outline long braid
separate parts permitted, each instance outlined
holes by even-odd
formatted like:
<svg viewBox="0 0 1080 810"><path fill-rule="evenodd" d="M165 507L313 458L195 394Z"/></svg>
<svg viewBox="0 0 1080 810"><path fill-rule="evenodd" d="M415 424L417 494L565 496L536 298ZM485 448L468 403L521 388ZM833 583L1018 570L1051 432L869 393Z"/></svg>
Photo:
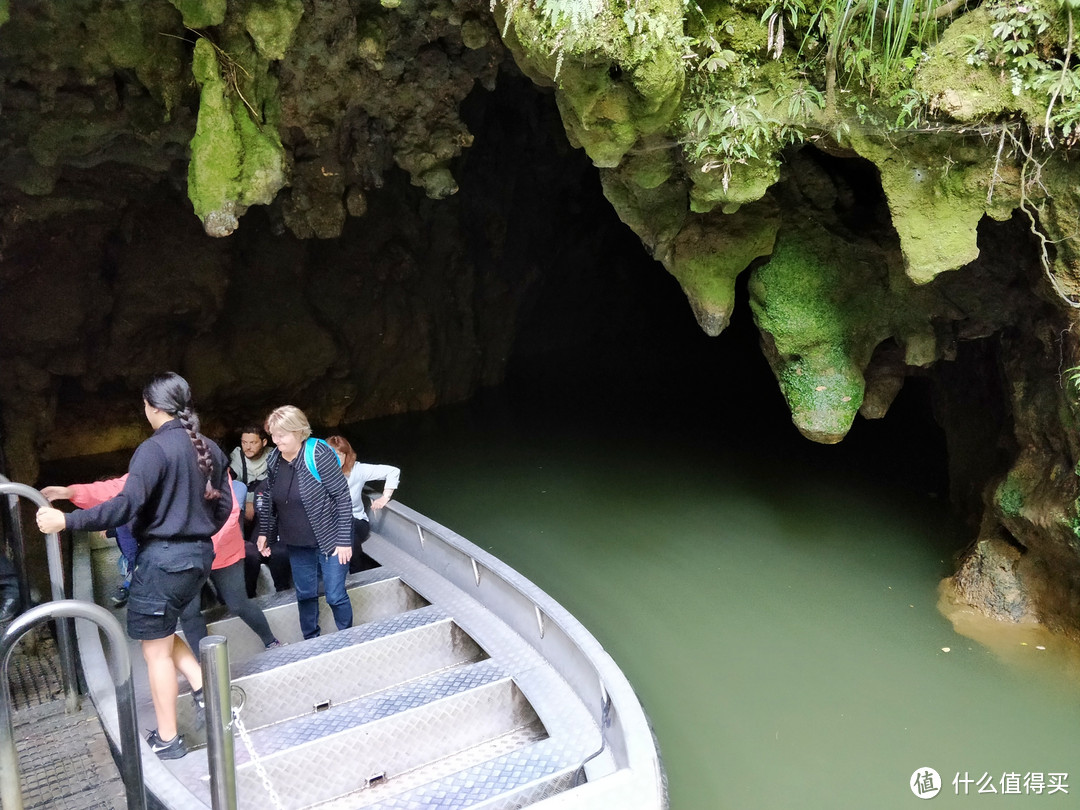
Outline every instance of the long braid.
<svg viewBox="0 0 1080 810"><path fill-rule="evenodd" d="M199 433L199 419L192 407L190 390L187 381L174 372L165 372L156 376L144 387L143 394L144 400L151 405L178 419L181 425L187 432L196 454L198 467L206 479L204 498L208 500L218 500L222 493L212 485L213 470L213 460L209 447Z"/></svg>
<svg viewBox="0 0 1080 810"><path fill-rule="evenodd" d="M210 451L202 437L198 433L199 422L198 417L189 406L174 414L188 434L197 455L197 461L199 468L207 478L204 496L205 500L216 500L221 497L221 492L212 486L211 479L213 472L213 464Z"/></svg>

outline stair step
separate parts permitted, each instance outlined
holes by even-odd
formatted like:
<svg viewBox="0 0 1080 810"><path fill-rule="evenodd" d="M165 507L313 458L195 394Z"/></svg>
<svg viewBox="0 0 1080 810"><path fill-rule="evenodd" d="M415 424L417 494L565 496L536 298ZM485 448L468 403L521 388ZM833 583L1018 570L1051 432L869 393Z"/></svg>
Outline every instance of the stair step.
<svg viewBox="0 0 1080 810"><path fill-rule="evenodd" d="M461 760L452 764L451 773L470 763L468 752L479 747L482 760L542 740L547 733L514 682L493 661L484 660L381 691L322 712L288 720L239 737L235 745L238 794L241 808L259 810L274 805L248 749L248 740L258 755L257 761L286 808L304 807L368 787L369 782L402 783L396 792L435 777L423 774L445 772L448 761ZM205 767L204 751L198 759L190 757L193 777ZM401 774L412 774L409 780L397 780Z"/></svg>
<svg viewBox="0 0 1080 810"><path fill-rule="evenodd" d="M310 806L312 810L358 810L362 808L392 808L398 810L487 810L525 807L562 792L573 786L580 763L566 761L566 750L552 739L528 739L527 730L518 730L459 753L426 767L393 776L352 793Z"/></svg>
<svg viewBox="0 0 1080 810"><path fill-rule="evenodd" d="M266 652L232 668L232 685L244 693L243 719L247 728L256 729L294 717L309 715L435 672L485 659L487 654L439 608L430 606ZM178 700L178 721L190 748L205 744L205 730L196 728L193 700Z"/></svg>
<svg viewBox="0 0 1080 810"><path fill-rule="evenodd" d="M399 578L381 568L354 574L347 583L356 626L426 606L427 602ZM240 618L227 613L222 606L204 611L207 616L209 634L225 635L228 640L230 661L235 663L247 660L264 651L262 641ZM254 600L263 612L275 637L288 644L303 641L293 591L289 590ZM332 614L324 599L320 601L319 626L330 633L334 628Z"/></svg>

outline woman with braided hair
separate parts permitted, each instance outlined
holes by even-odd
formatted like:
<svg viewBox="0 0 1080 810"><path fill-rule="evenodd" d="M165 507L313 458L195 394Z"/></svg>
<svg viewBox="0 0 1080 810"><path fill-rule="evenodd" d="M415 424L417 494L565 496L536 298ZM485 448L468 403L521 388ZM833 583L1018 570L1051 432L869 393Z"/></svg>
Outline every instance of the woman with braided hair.
<svg viewBox="0 0 1080 810"><path fill-rule="evenodd" d="M199 664L191 650L175 633L178 617L185 606L197 597L210 571L214 554L211 538L229 519L233 498L227 476L227 459L218 446L198 432L199 420L193 410L188 382L171 371L155 376L143 390L144 412L155 433L135 449L122 492L94 507L66 514L50 507L37 512L38 529L45 533L73 530L103 530L131 522L139 547L130 590L127 618L128 636L140 640L148 671L151 694L158 727L149 733L147 742L161 759L176 759L188 753L176 722L177 672L182 673L191 686L197 705L201 706L202 680Z"/></svg>

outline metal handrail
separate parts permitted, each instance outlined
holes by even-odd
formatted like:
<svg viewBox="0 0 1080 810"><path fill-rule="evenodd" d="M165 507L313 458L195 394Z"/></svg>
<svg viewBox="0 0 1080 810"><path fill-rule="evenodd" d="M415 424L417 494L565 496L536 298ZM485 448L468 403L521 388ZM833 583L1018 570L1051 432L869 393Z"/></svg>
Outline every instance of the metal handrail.
<svg viewBox="0 0 1080 810"><path fill-rule="evenodd" d="M3 524L15 561L25 561L26 554L24 537L18 509L18 498L14 495L9 495L4 499L6 507L2 510ZM19 593L19 613L31 607L31 594L28 573L24 562L15 566ZM12 483L6 476L0 473L0 484Z"/></svg>
<svg viewBox="0 0 1080 810"><path fill-rule="evenodd" d="M199 646L199 657L203 677L207 739L207 754L211 793L212 810L237 810L235 744L233 733L234 718L231 703L231 683L227 639L224 635L208 635L201 640Z"/></svg>
<svg viewBox="0 0 1080 810"><path fill-rule="evenodd" d="M67 713L77 712L79 705L75 662L73 625L71 621L61 620L57 623L57 640L59 651L62 684L64 689ZM46 538L46 546L52 598L54 602L64 601L66 597L63 569L63 559L58 533L47 533ZM27 485L4 481L0 485L0 495L17 496L26 497L40 507L49 507L50 503L40 492ZM19 558L14 561L22 571L26 570L25 549L18 549Z"/></svg>
<svg viewBox="0 0 1080 810"><path fill-rule="evenodd" d="M23 806L10 703L8 672L11 654L19 640L36 625L57 618L88 619L105 631L113 657L111 666L116 700L121 752L119 766L125 787L128 810L146 810L147 806L143 780L131 662L126 636L118 621L104 608L89 602L70 600L59 600L33 607L15 619L0 637L0 801L5 810L22 810Z"/></svg>

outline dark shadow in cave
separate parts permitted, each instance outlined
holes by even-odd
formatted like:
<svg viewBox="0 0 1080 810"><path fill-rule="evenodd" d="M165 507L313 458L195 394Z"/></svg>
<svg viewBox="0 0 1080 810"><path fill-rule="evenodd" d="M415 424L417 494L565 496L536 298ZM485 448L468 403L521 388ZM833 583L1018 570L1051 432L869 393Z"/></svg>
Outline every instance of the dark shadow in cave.
<svg viewBox="0 0 1080 810"><path fill-rule="evenodd" d="M528 155L526 132L540 128L545 150L564 150L562 176L578 176L573 227L544 256L539 255L534 293L522 308L504 385L497 391L480 392L476 400L488 402L488 419L518 419L529 414L592 426L592 430L712 448L718 455L733 449L774 459L777 465L803 464L809 469L847 470L856 478L944 498L948 491L948 463L944 433L934 418L931 382L919 377L908 378L884 420L857 419L849 435L838 445L822 446L805 439L795 428L761 348L748 303L746 271L738 279L736 308L729 328L717 338L708 337L698 326L679 284L652 258L603 196L598 172L580 150L571 150L550 132L556 119L553 99L521 77L504 76L482 108L501 143L513 138ZM836 178L840 225L853 231L882 230L889 220L876 170L868 161L843 159L815 150L804 158L819 179L826 173ZM485 136L493 134L480 128L467 161L487 172ZM582 239L601 260L587 276L580 275ZM563 255L577 255L577 261L559 261Z"/></svg>

